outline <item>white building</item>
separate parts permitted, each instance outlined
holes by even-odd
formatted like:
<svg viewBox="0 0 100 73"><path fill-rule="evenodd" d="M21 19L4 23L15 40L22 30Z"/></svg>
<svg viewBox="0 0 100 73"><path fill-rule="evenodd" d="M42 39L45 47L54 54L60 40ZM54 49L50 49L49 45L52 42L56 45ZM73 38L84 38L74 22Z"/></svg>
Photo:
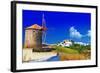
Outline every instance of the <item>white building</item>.
<svg viewBox="0 0 100 73"><path fill-rule="evenodd" d="M58 46L67 47L71 46L73 44L72 41L68 40L64 40L64 41L59 43Z"/></svg>

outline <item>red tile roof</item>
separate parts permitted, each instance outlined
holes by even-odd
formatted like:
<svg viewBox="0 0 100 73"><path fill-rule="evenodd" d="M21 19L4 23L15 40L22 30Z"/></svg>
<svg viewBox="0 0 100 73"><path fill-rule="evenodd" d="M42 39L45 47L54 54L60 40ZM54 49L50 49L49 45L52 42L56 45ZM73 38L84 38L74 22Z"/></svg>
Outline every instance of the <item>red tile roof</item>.
<svg viewBox="0 0 100 73"><path fill-rule="evenodd" d="M42 26L40 26L37 24L33 24L33 25L26 28L27 29L34 29L43 30L47 30L47 28Z"/></svg>
<svg viewBox="0 0 100 73"><path fill-rule="evenodd" d="M27 27L27 29L31 29L29 28L34 29L40 29L41 31L42 27L37 24L33 24L32 26Z"/></svg>

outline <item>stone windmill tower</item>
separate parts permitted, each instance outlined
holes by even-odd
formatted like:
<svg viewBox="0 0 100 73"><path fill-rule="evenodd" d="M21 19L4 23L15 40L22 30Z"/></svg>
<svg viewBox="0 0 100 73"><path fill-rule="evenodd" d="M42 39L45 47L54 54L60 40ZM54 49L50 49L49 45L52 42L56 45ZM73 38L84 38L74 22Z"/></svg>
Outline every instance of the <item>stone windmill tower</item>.
<svg viewBox="0 0 100 73"><path fill-rule="evenodd" d="M44 23L44 16L43 14L42 25L42 26L37 25L39 24L34 24L31 26L26 28L25 31L25 37L24 48L29 48L34 50L32 51L39 51L37 52L42 51L43 51L42 46L42 36L46 29L44 25L43 27Z"/></svg>

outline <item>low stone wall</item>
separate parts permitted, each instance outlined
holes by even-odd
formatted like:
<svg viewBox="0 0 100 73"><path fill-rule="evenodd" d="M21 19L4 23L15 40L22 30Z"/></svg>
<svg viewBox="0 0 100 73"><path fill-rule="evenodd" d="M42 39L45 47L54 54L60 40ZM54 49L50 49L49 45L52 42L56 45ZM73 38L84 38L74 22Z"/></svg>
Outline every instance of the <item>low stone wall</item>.
<svg viewBox="0 0 100 73"><path fill-rule="evenodd" d="M23 49L23 62L36 61L43 61L48 59L52 57L57 55L57 53L55 52L32 52L32 49L30 49L26 48L28 49Z"/></svg>

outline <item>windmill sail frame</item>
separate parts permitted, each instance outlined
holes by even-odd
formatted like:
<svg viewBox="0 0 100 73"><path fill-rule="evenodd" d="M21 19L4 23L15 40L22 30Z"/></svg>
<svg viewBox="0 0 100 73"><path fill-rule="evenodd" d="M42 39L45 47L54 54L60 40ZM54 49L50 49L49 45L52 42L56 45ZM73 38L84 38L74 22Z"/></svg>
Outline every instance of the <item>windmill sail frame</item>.
<svg viewBox="0 0 100 73"><path fill-rule="evenodd" d="M46 28L46 24L44 16L44 13L42 16L42 27L45 28ZM46 30L44 30L43 33L43 38L42 36L43 41L42 39L43 43L46 43L45 39L46 41Z"/></svg>

